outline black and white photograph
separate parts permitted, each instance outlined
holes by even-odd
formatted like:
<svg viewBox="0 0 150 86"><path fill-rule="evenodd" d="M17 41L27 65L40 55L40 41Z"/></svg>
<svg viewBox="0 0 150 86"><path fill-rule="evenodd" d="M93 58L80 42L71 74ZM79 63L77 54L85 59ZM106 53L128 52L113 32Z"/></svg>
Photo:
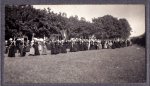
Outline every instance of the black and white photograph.
<svg viewBox="0 0 150 86"><path fill-rule="evenodd" d="M40 5L32 5L26 4L18 5L6 4L5 7L5 33L4 60L4 83L11 84L15 84L46 83L50 84L51 83L111 83L146 83L147 70L146 66L147 62L146 57L146 33L145 8L145 4L68 4L64 5L62 4L54 5L50 4Z"/></svg>

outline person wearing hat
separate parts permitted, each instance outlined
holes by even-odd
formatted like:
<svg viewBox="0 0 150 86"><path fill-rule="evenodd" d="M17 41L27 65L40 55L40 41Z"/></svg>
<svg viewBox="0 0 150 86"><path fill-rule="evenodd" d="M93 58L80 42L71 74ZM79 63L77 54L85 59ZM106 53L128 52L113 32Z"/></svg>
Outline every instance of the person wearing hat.
<svg viewBox="0 0 150 86"><path fill-rule="evenodd" d="M14 41L16 41L16 53L20 53L20 47L19 49L20 44L20 40L19 42L18 38Z"/></svg>

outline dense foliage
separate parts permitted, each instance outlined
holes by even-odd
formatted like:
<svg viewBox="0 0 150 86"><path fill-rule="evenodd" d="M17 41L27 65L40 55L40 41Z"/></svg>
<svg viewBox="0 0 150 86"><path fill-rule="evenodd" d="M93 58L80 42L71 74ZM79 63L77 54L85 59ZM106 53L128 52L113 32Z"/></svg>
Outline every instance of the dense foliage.
<svg viewBox="0 0 150 86"><path fill-rule="evenodd" d="M146 34L145 33L140 36L134 37L131 38L132 43L135 44L141 45L141 46L145 47L146 45L146 38L145 40L146 36L145 38Z"/></svg>
<svg viewBox="0 0 150 86"><path fill-rule="evenodd" d="M60 14L55 13L49 8L42 10L33 8L31 5L7 5L5 8L5 32L5 38L8 39L11 37L21 37L24 35L28 36L31 40L31 38L34 32L36 38L37 37L42 37L46 36L47 37L51 37L55 35L60 37L61 38L66 38L68 39L73 37L77 37L88 38L93 35L97 36L96 37L96 38L105 39L117 38L116 37L125 39L129 37L131 29L129 24L127 20L125 19L117 19L110 15L106 15L102 17L94 18L93 17L92 22L89 22L84 18L79 19L77 15L76 16L72 16L68 18L65 16L68 14L64 13L58 13Z"/></svg>

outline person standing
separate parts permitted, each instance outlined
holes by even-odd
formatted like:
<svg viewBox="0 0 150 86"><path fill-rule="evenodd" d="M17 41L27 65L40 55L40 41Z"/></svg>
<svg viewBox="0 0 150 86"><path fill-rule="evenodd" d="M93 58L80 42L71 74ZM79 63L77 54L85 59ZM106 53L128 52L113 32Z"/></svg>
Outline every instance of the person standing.
<svg viewBox="0 0 150 86"><path fill-rule="evenodd" d="M112 41L109 42L110 49L112 49L112 45L113 45Z"/></svg>
<svg viewBox="0 0 150 86"><path fill-rule="evenodd" d="M5 41L5 54L9 53L8 52L8 43L9 42Z"/></svg>
<svg viewBox="0 0 150 86"><path fill-rule="evenodd" d="M116 47L116 42L117 41L113 40L112 45L112 49L115 49Z"/></svg>
<svg viewBox="0 0 150 86"><path fill-rule="evenodd" d="M94 41L94 50L97 50L98 49L98 45L97 41Z"/></svg>
<svg viewBox="0 0 150 86"><path fill-rule="evenodd" d="M42 55L47 55L47 49L45 43L46 42L41 42L41 49L42 47L41 52Z"/></svg>
<svg viewBox="0 0 150 86"><path fill-rule="evenodd" d="M38 42L35 42L33 45L34 51L35 51L34 55L37 56L35 55L40 55Z"/></svg>
<svg viewBox="0 0 150 86"><path fill-rule="evenodd" d="M104 45L104 49L107 49L108 45L107 47L107 41L105 41Z"/></svg>
<svg viewBox="0 0 150 86"><path fill-rule="evenodd" d="M61 53L67 53L66 47L63 40L62 40L60 45L61 51Z"/></svg>
<svg viewBox="0 0 150 86"><path fill-rule="evenodd" d="M47 50L51 50L51 41L46 41L45 43Z"/></svg>
<svg viewBox="0 0 150 86"><path fill-rule="evenodd" d="M89 43L91 43L89 38L87 45L88 45L88 50L90 50L91 45L90 47L91 44Z"/></svg>
<svg viewBox="0 0 150 86"><path fill-rule="evenodd" d="M26 52L30 52L30 45L29 40L27 40L26 45Z"/></svg>
<svg viewBox="0 0 150 86"><path fill-rule="evenodd" d="M70 52L76 52L77 50L77 45L76 47L77 42L76 44L75 40L73 40L71 41Z"/></svg>
<svg viewBox="0 0 150 86"><path fill-rule="evenodd" d="M80 42L78 46L78 49L81 51L85 50L84 49L83 42L81 39Z"/></svg>
<svg viewBox="0 0 150 86"><path fill-rule="evenodd" d="M33 47L34 41L31 41L30 52L29 51L29 56L33 56L35 53L35 51Z"/></svg>
<svg viewBox="0 0 150 86"><path fill-rule="evenodd" d="M105 40L103 40L101 41L102 47L103 50L105 45Z"/></svg>
<svg viewBox="0 0 150 86"><path fill-rule="evenodd" d="M51 44L51 55L56 55L57 53L57 45L56 41L52 41Z"/></svg>
<svg viewBox="0 0 150 86"><path fill-rule="evenodd" d="M21 41L22 40L16 39L16 52L19 53L21 52L20 47L19 49Z"/></svg>
<svg viewBox="0 0 150 86"><path fill-rule="evenodd" d="M15 47L16 47L14 42L12 42L9 47L8 52L8 57L15 57Z"/></svg>
<svg viewBox="0 0 150 86"><path fill-rule="evenodd" d="M98 40L98 48L99 50L102 49L102 45L100 40Z"/></svg>
<svg viewBox="0 0 150 86"><path fill-rule="evenodd" d="M88 46L86 40L83 41L84 51L88 50Z"/></svg>
<svg viewBox="0 0 150 86"><path fill-rule="evenodd" d="M42 47L41 42L38 42L38 48L41 55Z"/></svg>
<svg viewBox="0 0 150 86"><path fill-rule="evenodd" d="M95 45L93 39L90 43L90 50L95 50Z"/></svg>
<svg viewBox="0 0 150 86"><path fill-rule="evenodd" d="M20 56L23 57L26 55L26 44L25 43L20 45L22 46Z"/></svg>

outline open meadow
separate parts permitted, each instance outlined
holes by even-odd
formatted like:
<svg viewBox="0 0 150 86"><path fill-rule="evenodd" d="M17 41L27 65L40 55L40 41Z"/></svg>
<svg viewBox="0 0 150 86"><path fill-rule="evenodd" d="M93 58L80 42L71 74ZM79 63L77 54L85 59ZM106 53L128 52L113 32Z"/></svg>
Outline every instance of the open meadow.
<svg viewBox="0 0 150 86"><path fill-rule="evenodd" d="M4 82L7 83L130 83L145 82L146 74L146 67L145 48L135 45L123 48L111 49L93 50L85 51L73 52L69 52L66 54L51 55L49 50L48 55L32 56L28 56L28 52L25 57L19 57L16 53L16 58L9 58L5 53L4 64Z"/></svg>

